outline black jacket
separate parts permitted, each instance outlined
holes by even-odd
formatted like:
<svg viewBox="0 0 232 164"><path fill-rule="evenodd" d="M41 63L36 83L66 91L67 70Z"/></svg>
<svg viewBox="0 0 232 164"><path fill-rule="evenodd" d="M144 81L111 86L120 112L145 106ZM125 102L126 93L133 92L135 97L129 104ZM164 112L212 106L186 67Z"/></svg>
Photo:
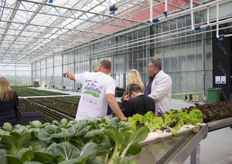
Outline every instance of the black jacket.
<svg viewBox="0 0 232 164"><path fill-rule="evenodd" d="M138 96L129 100L130 101L123 101L122 105L121 106L122 111L125 116L125 117L129 117L135 114L139 114L143 115L150 111L154 112L155 114L155 104L153 99L149 97L144 95L139 95L141 96Z"/></svg>
<svg viewBox="0 0 232 164"><path fill-rule="evenodd" d="M7 101L0 101L0 127L2 127L4 123L8 122L12 124L12 125L16 125L17 123L17 121L15 111L15 107L18 106L19 102L17 94L15 92L15 96L14 96L13 100Z"/></svg>

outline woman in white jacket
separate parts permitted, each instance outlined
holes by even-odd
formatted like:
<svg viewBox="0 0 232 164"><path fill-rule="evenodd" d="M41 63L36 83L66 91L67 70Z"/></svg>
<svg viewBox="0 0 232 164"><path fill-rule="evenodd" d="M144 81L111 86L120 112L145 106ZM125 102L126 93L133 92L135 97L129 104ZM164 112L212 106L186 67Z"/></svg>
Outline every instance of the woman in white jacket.
<svg viewBox="0 0 232 164"><path fill-rule="evenodd" d="M148 74L148 75L150 78L149 82L148 82L146 87L144 91L144 95L146 95L154 99L156 107L156 113L163 113L168 112L170 111L171 103L171 97L172 81L169 75L163 72L161 64L162 63L158 60L151 60L149 63L147 70Z"/></svg>

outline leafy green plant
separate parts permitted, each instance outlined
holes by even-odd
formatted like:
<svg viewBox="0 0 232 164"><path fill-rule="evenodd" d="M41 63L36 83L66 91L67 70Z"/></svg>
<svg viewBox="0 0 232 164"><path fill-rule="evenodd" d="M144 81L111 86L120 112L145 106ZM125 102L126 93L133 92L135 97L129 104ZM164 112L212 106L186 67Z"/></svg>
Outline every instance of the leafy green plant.
<svg viewBox="0 0 232 164"><path fill-rule="evenodd" d="M137 131L132 130L131 124L119 120L119 118L110 119L108 116L100 120L89 119L78 121L74 120L70 121L63 119L59 122L54 120L52 124L48 123L43 124L37 120L32 122L27 126L20 125L12 126L7 122L0 130L0 153L1 163L5 164L7 163L11 164L24 163L59 163L63 164L68 163L78 163L82 164L87 163L105 164L122 163L136 163L136 161L126 159L125 157L129 155L135 155L141 151L141 147L138 143L144 140L147 136L149 131L147 127L143 127Z"/></svg>
<svg viewBox="0 0 232 164"><path fill-rule="evenodd" d="M44 123L48 122L46 123L51 123L55 120L59 121L63 119L61 118L67 118L65 119L72 120L66 116L61 114L62 113L55 112L43 106L39 105L36 103L30 101L26 99L19 99L19 104L18 108L21 113L34 112L38 112L38 111L43 113L43 118L42 122ZM76 109L75 110L76 112Z"/></svg>
<svg viewBox="0 0 232 164"><path fill-rule="evenodd" d="M16 92L18 96L38 96L53 95L68 95L68 94L57 92L55 92L44 90L33 89L26 86L11 86L12 89Z"/></svg>
<svg viewBox="0 0 232 164"><path fill-rule="evenodd" d="M17 127L11 127L13 126L9 123L4 123L3 129L4 130L0 129L0 134L1 136L0 145L1 143L0 147L4 147L7 152L7 153L11 154L15 154L19 152L19 151L22 147L25 144L30 140L32 136L30 131L28 131L27 127L18 125Z"/></svg>
<svg viewBox="0 0 232 164"><path fill-rule="evenodd" d="M182 109L180 110L173 110L168 113L162 114L161 114L158 116L151 112L151 111L146 113L144 116L138 114L134 115L133 116L128 118L128 123L130 123L132 127L133 130L137 130L145 126L149 129L149 132L153 132L157 130L161 130L163 131L166 129L170 129L173 135L176 135L178 130L185 124L191 124L195 125L197 123L201 123L203 122L202 115L201 111L197 109L192 109L191 111L187 111L187 110Z"/></svg>
<svg viewBox="0 0 232 164"><path fill-rule="evenodd" d="M203 122L205 122L205 123L214 121L227 118L232 117L232 101L221 101L223 102L219 102L211 104L207 104L192 106L188 108L183 109L186 110L189 112L194 109L199 109L203 115L202 118L203 118Z"/></svg>

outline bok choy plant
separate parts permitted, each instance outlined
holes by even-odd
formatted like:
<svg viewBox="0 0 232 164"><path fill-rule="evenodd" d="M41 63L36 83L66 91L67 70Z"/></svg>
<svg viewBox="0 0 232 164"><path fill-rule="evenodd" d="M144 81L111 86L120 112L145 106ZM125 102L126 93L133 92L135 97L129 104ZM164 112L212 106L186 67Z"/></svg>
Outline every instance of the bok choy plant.
<svg viewBox="0 0 232 164"><path fill-rule="evenodd" d="M100 120L92 119L87 119L79 121L74 120L70 121L63 119L59 122L54 120L52 124L48 123L43 124L38 121L33 121L28 126L19 125L13 126L9 123L5 123L4 125L0 130L0 164L11 164L34 163L57 163L64 164L68 163L87 164L114 164L123 163L128 164L137 163L136 161L127 159L126 156L135 155L141 151L141 147L138 143L144 140L147 136L149 131L147 127L144 127L136 131L132 130L132 126L128 122L121 121L117 118L110 119L108 116Z"/></svg>

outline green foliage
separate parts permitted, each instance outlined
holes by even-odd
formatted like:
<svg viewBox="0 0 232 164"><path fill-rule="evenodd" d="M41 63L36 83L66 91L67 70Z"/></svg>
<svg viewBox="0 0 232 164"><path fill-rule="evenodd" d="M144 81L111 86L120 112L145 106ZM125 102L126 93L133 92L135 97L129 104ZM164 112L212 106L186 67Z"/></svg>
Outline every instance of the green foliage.
<svg viewBox="0 0 232 164"><path fill-rule="evenodd" d="M203 122L205 122L205 123L214 121L227 118L232 117L232 102L231 100L229 101L224 101L211 104L206 104L194 106L188 107L190 108L186 108L183 110L192 111L194 109L199 109L203 115L202 118L203 118Z"/></svg>
<svg viewBox="0 0 232 164"><path fill-rule="evenodd" d="M74 120L70 121L63 119L59 122L54 120L52 124L46 123L45 125L38 121L31 122L30 125L26 126L19 125L13 126L7 122L0 130L0 157L1 159L0 164L42 163L59 163L66 164L64 163L93 164L101 164L108 163L106 164L120 163L131 164L136 163L136 161L125 159L126 156L131 155L136 155L141 151L141 147L138 143L144 140L147 136L149 131L147 127L143 127L137 131L132 131L131 124L121 121L117 118L110 119L106 117L101 120L89 119L78 121Z"/></svg>
<svg viewBox="0 0 232 164"><path fill-rule="evenodd" d="M197 109L194 109L190 111L189 116L189 120L188 124L193 124L193 125L197 123L203 123L202 115L203 117L203 115L201 111Z"/></svg>
<svg viewBox="0 0 232 164"><path fill-rule="evenodd" d="M176 135L179 129L185 124L190 124L194 125L197 123L202 123L203 121L202 116L203 116L200 110L196 109L191 110L188 114L188 111L186 110L182 109L177 111L175 110L171 111L160 116L157 116L153 113L151 111L147 113L143 116L138 114L134 115L133 116L128 118L128 123L132 126L132 130L137 130L144 126L148 127L149 131L149 132L153 132L157 130L159 130L170 129L173 135Z"/></svg>
<svg viewBox="0 0 232 164"><path fill-rule="evenodd" d="M11 127L13 126L9 123L5 123L3 127L3 128L6 132L1 131L1 137L0 144L3 145L4 145L6 151L10 154L14 154L18 153L18 152L22 147L25 144L32 138L31 133L28 129L27 127L23 126Z"/></svg>
<svg viewBox="0 0 232 164"><path fill-rule="evenodd" d="M110 125L106 127L104 131L115 143L114 150L112 154L110 161L109 159L109 164L113 163L114 159L118 157L124 158L128 152L129 148L133 145L135 145L144 140L147 136L149 131L147 127L143 127L137 131L131 131L131 128L129 124L128 123L118 122L118 120L113 120L112 118L112 121L108 124ZM135 149L140 151L142 149ZM133 154L136 154L140 152L137 152Z"/></svg>
<svg viewBox="0 0 232 164"><path fill-rule="evenodd" d="M61 115L61 110L60 113L52 111L53 110L48 110L48 108L47 108L27 99L19 99L19 104L18 108L21 113L36 112L42 112L43 114L43 119L42 121L43 123L48 122L46 123L51 123L55 120L57 120L59 121L63 119L63 118L67 118L68 120L72 120L71 119L62 114ZM77 109L78 108L75 108L75 112ZM42 99L44 99L43 97Z"/></svg>
<svg viewBox="0 0 232 164"><path fill-rule="evenodd" d="M34 89L24 86L13 86L11 87L15 92L16 90L17 95L20 96L40 96L55 95L69 95L67 94L62 93L58 92L55 92L43 90Z"/></svg>

